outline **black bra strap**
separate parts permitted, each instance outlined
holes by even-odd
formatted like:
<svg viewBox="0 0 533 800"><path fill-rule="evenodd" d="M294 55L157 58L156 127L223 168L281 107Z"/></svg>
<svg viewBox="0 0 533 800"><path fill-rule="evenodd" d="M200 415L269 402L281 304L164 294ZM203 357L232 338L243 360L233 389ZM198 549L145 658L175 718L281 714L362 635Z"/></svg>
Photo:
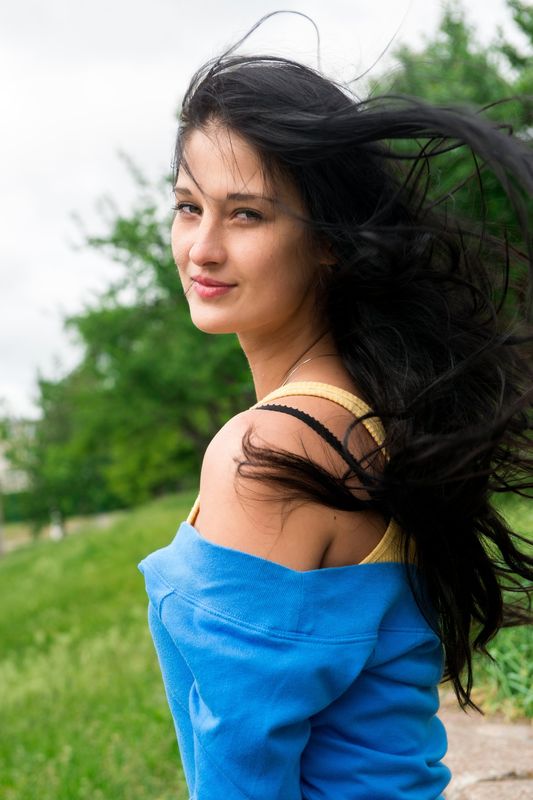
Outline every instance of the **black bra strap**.
<svg viewBox="0 0 533 800"><path fill-rule="evenodd" d="M299 409L283 405L273 404L265 404L254 407L257 409L272 410L287 413L296 417L311 427L329 443L343 458L350 465L350 461L346 458L346 451L340 440L319 421L305 412Z"/></svg>

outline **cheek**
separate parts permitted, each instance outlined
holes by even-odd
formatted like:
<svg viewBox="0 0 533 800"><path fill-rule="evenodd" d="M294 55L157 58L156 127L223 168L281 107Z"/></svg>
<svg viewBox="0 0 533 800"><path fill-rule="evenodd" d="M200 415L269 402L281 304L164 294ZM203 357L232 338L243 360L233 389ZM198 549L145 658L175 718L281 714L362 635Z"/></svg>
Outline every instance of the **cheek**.
<svg viewBox="0 0 533 800"><path fill-rule="evenodd" d="M266 241L254 252L263 254L261 260L264 266L268 262L270 274L275 282L281 281L288 285L296 287L305 285L309 280L312 269L312 258L307 241L300 231L291 225L287 225Z"/></svg>
<svg viewBox="0 0 533 800"><path fill-rule="evenodd" d="M171 230L171 249L173 258L178 270L179 274L182 281L185 274L188 258L188 252L190 248L187 242L182 230L179 229L178 225L174 223Z"/></svg>
<svg viewBox="0 0 533 800"><path fill-rule="evenodd" d="M295 237L291 240L288 240L279 255L277 262L279 266L284 265L284 269L278 269L279 278L284 281L288 289L298 292L302 292L306 290L314 279L315 268L313 264L313 255L309 248L307 241L302 237Z"/></svg>
<svg viewBox="0 0 533 800"><path fill-rule="evenodd" d="M172 253L174 260L177 265L182 262L181 253L182 249L183 239L179 234L178 227L175 220L171 228L171 245Z"/></svg>

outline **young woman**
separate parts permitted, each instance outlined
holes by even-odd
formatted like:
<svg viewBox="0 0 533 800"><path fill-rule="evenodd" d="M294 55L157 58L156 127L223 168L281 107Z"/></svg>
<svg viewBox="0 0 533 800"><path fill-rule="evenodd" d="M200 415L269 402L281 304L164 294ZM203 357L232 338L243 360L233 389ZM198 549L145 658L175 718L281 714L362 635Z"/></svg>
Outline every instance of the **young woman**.
<svg viewBox="0 0 533 800"><path fill-rule="evenodd" d="M519 621L520 609L504 605L502 591L533 577L533 563L490 501L493 490L519 492L528 486L527 394L529 365L525 354L527 307L522 279L528 258L489 232L453 222L446 204L424 190L421 180L441 151L465 145L500 178L520 221L526 220L523 190L533 190L533 159L526 145L472 112L386 98L362 103L314 70L282 58L224 56L199 70L185 95L176 149L176 209L171 245L194 325L208 334L235 333L249 363L258 403L229 420L206 448L198 498L172 543L141 561L149 598L149 620L177 733L189 794L195 800L433 800L441 797L451 775L445 765L446 735L438 716L438 685L444 675L452 682L462 706L473 705L471 658L503 624Z"/></svg>

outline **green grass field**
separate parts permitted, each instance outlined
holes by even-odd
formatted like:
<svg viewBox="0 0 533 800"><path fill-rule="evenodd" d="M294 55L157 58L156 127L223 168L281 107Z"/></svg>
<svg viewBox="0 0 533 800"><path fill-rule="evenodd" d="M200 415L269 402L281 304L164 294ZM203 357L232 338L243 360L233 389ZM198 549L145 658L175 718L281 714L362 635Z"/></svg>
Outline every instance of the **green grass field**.
<svg viewBox="0 0 533 800"><path fill-rule="evenodd" d="M193 493L161 499L122 515L107 530L86 530L55 543L45 539L12 552L0 562L0 732L0 798L10 800L187 800L188 795L180 764L175 735L154 650L147 627L144 580L136 565L146 554L168 543L193 502ZM491 647L501 666L486 663L476 672L477 696L487 709L533 716L533 659L525 628L501 631ZM532 530L532 510L522 503L513 502L504 511L520 531Z"/></svg>
<svg viewBox="0 0 533 800"><path fill-rule="evenodd" d="M146 619L147 601L143 577L136 565L149 552L169 542L194 500L193 494L166 498L130 512L107 530L86 531L57 542L44 540L12 552L0 564L0 639L2 646L0 661L0 796L4 800L186 800L188 795L182 774L175 736Z"/></svg>

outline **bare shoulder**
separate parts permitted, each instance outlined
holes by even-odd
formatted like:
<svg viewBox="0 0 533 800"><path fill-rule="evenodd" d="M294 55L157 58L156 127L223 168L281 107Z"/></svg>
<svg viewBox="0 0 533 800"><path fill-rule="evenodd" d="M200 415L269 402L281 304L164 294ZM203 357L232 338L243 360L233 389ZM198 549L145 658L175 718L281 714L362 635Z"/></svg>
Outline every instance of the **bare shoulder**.
<svg viewBox="0 0 533 800"><path fill-rule="evenodd" d="M332 474L341 475L348 467L337 452L301 420L289 414L261 409L249 409L231 418L213 438L204 455L200 481L200 510L194 525L203 537L218 544L252 554L300 571L329 566L341 566L362 560L378 542L386 526L372 513L341 512L310 500L288 501L276 496L274 485L237 474L238 463L245 461L243 439L248 432L254 445L284 452L312 460ZM302 396L281 399L278 404L290 405L312 415L341 439L353 418L347 411L321 398Z"/></svg>

